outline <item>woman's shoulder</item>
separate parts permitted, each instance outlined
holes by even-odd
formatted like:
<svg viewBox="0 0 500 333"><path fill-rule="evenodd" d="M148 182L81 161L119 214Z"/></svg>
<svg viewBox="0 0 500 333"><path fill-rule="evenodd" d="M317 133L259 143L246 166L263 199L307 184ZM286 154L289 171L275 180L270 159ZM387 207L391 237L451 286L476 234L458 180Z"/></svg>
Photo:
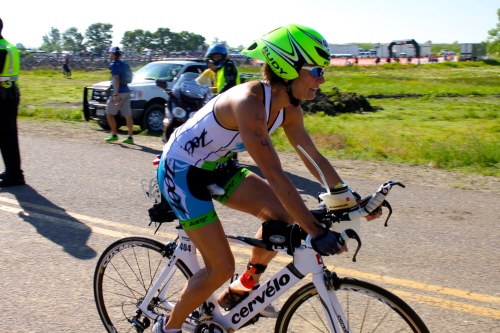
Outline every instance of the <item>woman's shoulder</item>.
<svg viewBox="0 0 500 333"><path fill-rule="evenodd" d="M245 99L245 100L252 99L263 100L263 91L262 84L258 81L251 81L236 86L232 88L227 92L231 92L231 97L238 100Z"/></svg>

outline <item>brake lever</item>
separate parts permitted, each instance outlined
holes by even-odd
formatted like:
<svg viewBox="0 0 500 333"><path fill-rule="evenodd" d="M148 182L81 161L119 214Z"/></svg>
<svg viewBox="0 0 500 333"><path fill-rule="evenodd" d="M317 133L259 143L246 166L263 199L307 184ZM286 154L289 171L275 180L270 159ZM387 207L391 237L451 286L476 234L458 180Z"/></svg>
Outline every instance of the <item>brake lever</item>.
<svg viewBox="0 0 500 333"><path fill-rule="evenodd" d="M348 239L355 239L357 242L357 247L353 256L352 262L356 262L356 257L362 245L361 240L359 236L354 229L345 229L340 235L342 239L343 239L346 243Z"/></svg>
<svg viewBox="0 0 500 333"><path fill-rule="evenodd" d="M388 215L385 221L384 226L387 227L388 225L388 220L389 220L391 216L393 211L391 206L389 202L386 200L384 200L380 207L381 210L383 208L381 207L386 207L389 211ZM392 189L393 186L399 186L403 188L407 187L406 186L400 182L394 180L390 180L387 182L381 187L385 187L384 188L388 185L389 185L389 189L388 190Z"/></svg>
<svg viewBox="0 0 500 333"><path fill-rule="evenodd" d="M389 211L389 212L385 221L384 226L387 227L388 225L388 220L389 220L391 216L393 211L391 206L389 202L386 200L383 201L382 206L387 208Z"/></svg>
<svg viewBox="0 0 500 333"><path fill-rule="evenodd" d="M390 185L389 191L393 186L397 185L403 188L407 187L406 186L400 182L394 180L391 180L387 181L387 182L383 184L383 186Z"/></svg>

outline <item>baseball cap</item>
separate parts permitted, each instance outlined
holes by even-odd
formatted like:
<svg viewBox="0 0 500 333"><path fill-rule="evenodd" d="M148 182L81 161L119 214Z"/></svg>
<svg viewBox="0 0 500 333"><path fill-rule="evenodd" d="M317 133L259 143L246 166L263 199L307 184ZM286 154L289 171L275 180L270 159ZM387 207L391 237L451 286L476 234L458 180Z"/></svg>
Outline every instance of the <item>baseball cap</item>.
<svg viewBox="0 0 500 333"><path fill-rule="evenodd" d="M112 47L110 47L109 52L112 53L121 53L120 48L116 46Z"/></svg>

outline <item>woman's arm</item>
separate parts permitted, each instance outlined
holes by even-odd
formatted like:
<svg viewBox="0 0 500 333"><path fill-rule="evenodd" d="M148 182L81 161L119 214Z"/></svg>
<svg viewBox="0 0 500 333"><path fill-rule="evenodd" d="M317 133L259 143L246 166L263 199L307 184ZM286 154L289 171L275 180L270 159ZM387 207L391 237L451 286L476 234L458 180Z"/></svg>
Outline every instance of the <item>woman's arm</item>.
<svg viewBox="0 0 500 333"><path fill-rule="evenodd" d="M316 220L304 203L295 186L286 175L281 166L281 163L268 134L266 114L262 101L256 94L250 92L244 98L240 98L237 103L233 105L233 110L235 110L236 118L241 137L249 154L253 159L262 172L264 176L284 207L301 226L303 229L313 237L317 236L322 230L320 226L316 223Z"/></svg>
<svg viewBox="0 0 500 333"><path fill-rule="evenodd" d="M304 127L302 111L299 107L295 107L289 106L286 111L286 122L282 125L289 141L297 152L308 169L315 178L323 185L323 182L315 166L310 161L297 147L299 144L315 162L322 172L329 188L334 187L337 183L344 183L337 172L331 164L317 149ZM369 221L378 218L382 215L381 211L365 217Z"/></svg>
<svg viewBox="0 0 500 333"><path fill-rule="evenodd" d="M332 187L343 181L334 168L330 163L317 149L304 127L304 123L302 111L299 106L297 107L289 106L286 110L286 115L283 127L285 133L289 141L313 176L322 184L324 184L316 168L310 161L297 147L299 144L315 162L321 170L329 187Z"/></svg>

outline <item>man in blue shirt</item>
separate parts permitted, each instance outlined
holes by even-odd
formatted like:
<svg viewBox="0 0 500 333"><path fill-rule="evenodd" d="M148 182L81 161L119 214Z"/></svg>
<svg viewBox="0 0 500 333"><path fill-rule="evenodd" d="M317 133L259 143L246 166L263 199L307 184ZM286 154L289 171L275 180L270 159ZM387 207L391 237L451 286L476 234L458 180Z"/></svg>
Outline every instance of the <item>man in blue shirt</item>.
<svg viewBox="0 0 500 333"><path fill-rule="evenodd" d="M120 59L122 53L118 46L109 48L109 52L111 61L110 68L112 77L111 86L111 97L107 99L106 113L106 117L111 130L112 135L104 140L108 142L118 141L117 128L115 117L120 110L121 115L125 117L126 123L128 130L128 137L121 142L133 144L133 124L132 113L130 105L130 90L127 84L120 82L120 75L123 68Z"/></svg>

